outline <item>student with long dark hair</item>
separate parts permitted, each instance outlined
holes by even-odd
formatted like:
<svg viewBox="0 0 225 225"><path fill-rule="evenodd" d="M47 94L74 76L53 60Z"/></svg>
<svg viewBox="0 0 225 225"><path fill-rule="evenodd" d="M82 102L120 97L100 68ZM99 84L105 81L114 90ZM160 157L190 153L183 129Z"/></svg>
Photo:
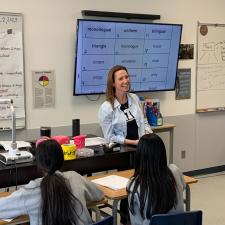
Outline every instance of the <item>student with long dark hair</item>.
<svg viewBox="0 0 225 225"><path fill-rule="evenodd" d="M13 193L7 197L0 198L0 217L1 219L14 217L25 214L29 215L31 225L89 225L92 221L86 206L86 202L97 201L103 199L103 193L92 183L74 171L60 172L64 159L62 148L55 140L45 140L38 145L36 151L36 157L38 169L40 169L43 173L43 178L39 178L31 181L26 185Z"/></svg>
<svg viewBox="0 0 225 225"><path fill-rule="evenodd" d="M181 171L173 164L167 166L167 159L165 146L161 138L157 135L152 133L153 134L147 134L141 137L138 144L135 159L135 172L127 187L128 193L128 199L130 216L132 225L138 225L149 224L151 219L152 215L157 214L168 213L177 211L178 212L183 212L184 210L183 193L185 185Z"/></svg>

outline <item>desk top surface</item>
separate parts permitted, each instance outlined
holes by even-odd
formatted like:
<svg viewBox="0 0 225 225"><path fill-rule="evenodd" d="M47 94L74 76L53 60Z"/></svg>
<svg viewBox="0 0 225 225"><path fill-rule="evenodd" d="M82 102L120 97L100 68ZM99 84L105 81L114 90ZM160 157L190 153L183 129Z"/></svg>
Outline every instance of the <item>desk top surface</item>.
<svg viewBox="0 0 225 225"><path fill-rule="evenodd" d="M172 129L176 127L176 125L171 123L165 123L161 126L151 126L152 130L156 132L159 132L164 130L168 130Z"/></svg>
<svg viewBox="0 0 225 225"><path fill-rule="evenodd" d="M99 187L104 193L107 198L115 200L118 199L122 199L127 197L127 193L125 187L124 189L116 190L111 189L100 185L98 185ZM100 178L111 175L116 175L124 177L129 178L133 175L134 171L132 168L131 170L119 171L114 172L110 173L97 175L89 177L88 178L89 180L93 180L99 178ZM186 184L190 184L197 183L198 181L196 178L183 175L184 179L184 180Z"/></svg>

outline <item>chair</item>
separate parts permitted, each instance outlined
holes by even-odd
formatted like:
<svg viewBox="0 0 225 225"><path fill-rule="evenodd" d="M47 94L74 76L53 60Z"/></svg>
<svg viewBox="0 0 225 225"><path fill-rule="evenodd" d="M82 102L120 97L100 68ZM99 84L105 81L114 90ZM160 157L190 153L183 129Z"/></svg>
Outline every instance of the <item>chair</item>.
<svg viewBox="0 0 225 225"><path fill-rule="evenodd" d="M163 214L153 215L151 219L150 225L202 225L202 211L190 211L188 212L181 213L167 214Z"/></svg>
<svg viewBox="0 0 225 225"><path fill-rule="evenodd" d="M113 216L108 216L110 217L105 217L105 218L97 222L92 224L93 225L113 225Z"/></svg>

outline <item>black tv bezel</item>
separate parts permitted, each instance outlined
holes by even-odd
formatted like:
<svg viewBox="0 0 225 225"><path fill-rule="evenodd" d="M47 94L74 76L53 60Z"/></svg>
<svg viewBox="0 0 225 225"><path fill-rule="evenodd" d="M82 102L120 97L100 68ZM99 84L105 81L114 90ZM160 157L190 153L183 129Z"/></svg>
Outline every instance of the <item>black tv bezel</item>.
<svg viewBox="0 0 225 225"><path fill-rule="evenodd" d="M183 26L183 24L169 23L158 23L148 22L126 21L120 20L94 19L77 19L76 28L76 37L75 56L74 73L73 92L73 96L77 96L94 95L98 95L105 94L105 92L93 93L76 93L76 75L77 55L78 37L79 21L101 22L106 22L121 23L140 24L152 24L163 25L180 26L181 28L180 36L179 41L179 46L180 46L182 34ZM176 86L177 72L178 68L179 54L179 49L178 47L177 58L177 62L175 78L174 83L174 87L170 89L152 90L147 90L133 91L136 93L155 92L174 91Z"/></svg>

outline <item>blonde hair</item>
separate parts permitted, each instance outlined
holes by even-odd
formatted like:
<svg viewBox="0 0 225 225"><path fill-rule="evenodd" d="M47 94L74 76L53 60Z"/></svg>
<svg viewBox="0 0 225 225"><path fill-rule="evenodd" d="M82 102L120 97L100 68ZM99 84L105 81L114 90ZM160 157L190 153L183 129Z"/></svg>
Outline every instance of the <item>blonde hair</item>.
<svg viewBox="0 0 225 225"><path fill-rule="evenodd" d="M121 65L116 65L114 66L109 70L108 75L107 81L106 94L106 101L110 102L111 105L114 111L115 90L115 87L113 85L115 81L115 74L117 71L124 70L128 73L128 72L127 68Z"/></svg>

